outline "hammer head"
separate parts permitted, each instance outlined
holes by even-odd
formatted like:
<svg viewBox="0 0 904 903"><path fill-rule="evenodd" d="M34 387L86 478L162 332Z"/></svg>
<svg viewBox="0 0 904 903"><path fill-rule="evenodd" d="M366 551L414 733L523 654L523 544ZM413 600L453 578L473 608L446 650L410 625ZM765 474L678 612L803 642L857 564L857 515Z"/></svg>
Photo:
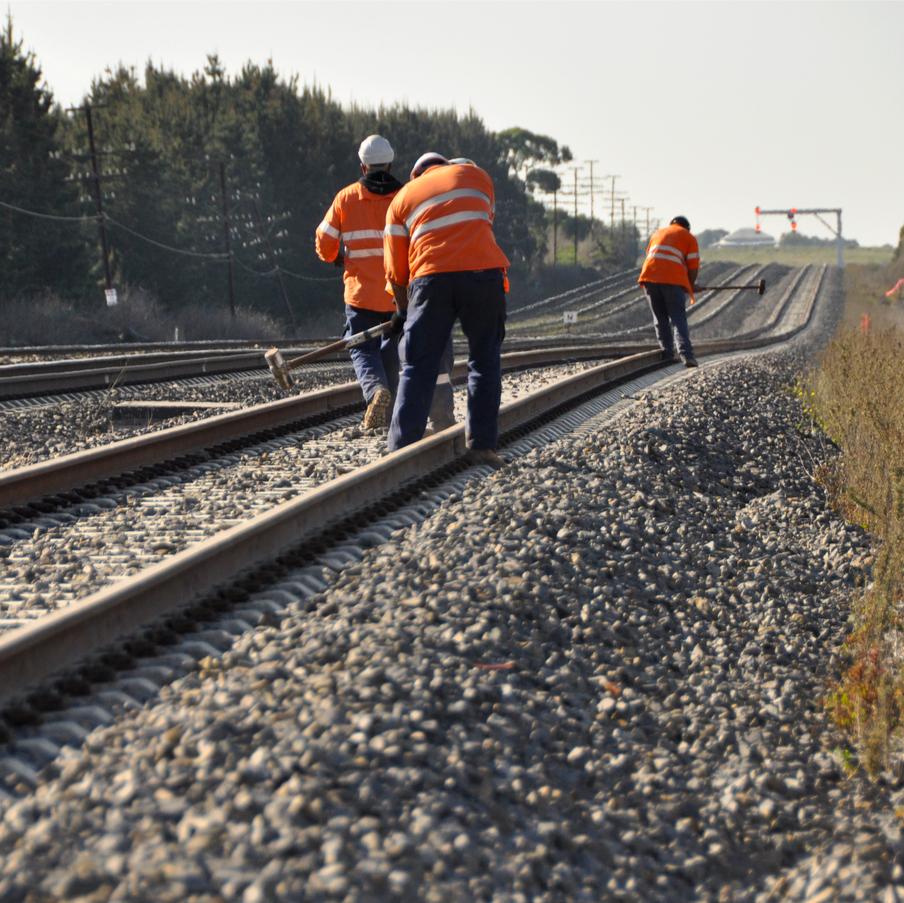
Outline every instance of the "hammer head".
<svg viewBox="0 0 904 903"><path fill-rule="evenodd" d="M290 390L294 384L290 373L280 352L277 348L271 348L265 354L265 359L272 374L279 386L285 390Z"/></svg>
<svg viewBox="0 0 904 903"><path fill-rule="evenodd" d="M760 279L758 283L757 292L758 290L758 295L762 296L764 293L766 288L766 284L765 279Z"/></svg>

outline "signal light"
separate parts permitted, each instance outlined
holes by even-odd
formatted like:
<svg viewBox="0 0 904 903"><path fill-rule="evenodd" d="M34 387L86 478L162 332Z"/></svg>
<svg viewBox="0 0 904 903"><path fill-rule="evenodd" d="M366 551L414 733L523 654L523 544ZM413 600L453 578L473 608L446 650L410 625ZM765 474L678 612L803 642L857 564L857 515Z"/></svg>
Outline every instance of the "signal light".
<svg viewBox="0 0 904 903"><path fill-rule="evenodd" d="M791 219L791 228L793 232L796 232L797 228L797 224L796 220Z"/></svg>
<svg viewBox="0 0 904 903"><path fill-rule="evenodd" d="M761 209L760 206L756 206L755 208L755 212L758 217L760 214Z"/></svg>
<svg viewBox="0 0 904 903"><path fill-rule="evenodd" d="M757 233L761 232L761 227L760 223L756 223L755 230Z"/></svg>

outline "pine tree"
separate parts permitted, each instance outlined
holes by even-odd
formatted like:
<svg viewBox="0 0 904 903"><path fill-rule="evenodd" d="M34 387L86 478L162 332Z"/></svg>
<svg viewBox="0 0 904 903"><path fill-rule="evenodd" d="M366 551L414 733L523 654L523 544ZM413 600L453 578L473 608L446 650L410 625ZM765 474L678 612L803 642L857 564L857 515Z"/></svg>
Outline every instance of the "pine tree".
<svg viewBox="0 0 904 903"><path fill-rule="evenodd" d="M14 36L12 19L8 17L5 29L0 34L0 201L23 209L54 216L80 216L77 188L67 181L68 167L60 152L60 127L63 114L42 82L41 72L32 56ZM10 298L34 295L46 289L68 297L84 297L89 287L90 266L87 243L93 235L93 226L38 218L3 206L0 210L0 296Z"/></svg>

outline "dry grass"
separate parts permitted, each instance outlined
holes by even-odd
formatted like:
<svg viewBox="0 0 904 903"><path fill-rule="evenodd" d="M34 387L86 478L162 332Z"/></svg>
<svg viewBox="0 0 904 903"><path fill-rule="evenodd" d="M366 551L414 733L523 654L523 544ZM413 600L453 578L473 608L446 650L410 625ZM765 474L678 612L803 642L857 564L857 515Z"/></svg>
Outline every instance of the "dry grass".
<svg viewBox="0 0 904 903"><path fill-rule="evenodd" d="M701 257L704 262L728 261L744 265L758 263L762 264L774 262L792 266L801 266L809 264L827 264L834 265L836 261L836 250L834 245L816 245L814 246L793 246L777 248L770 247L758 248L723 248L709 247L701 250ZM846 248L844 254L846 267L852 265L870 266L878 268L889 263L894 253L894 248L888 245L880 247L868 247Z"/></svg>
<svg viewBox="0 0 904 903"><path fill-rule="evenodd" d="M904 745L904 331L895 325L903 320L900 305L884 305L877 300L892 278L894 267L867 267L846 271L847 297L846 323L826 350L818 368L810 376L804 390L812 415L842 451L834 467L820 474L833 502L849 521L860 524L875 536L878 549L870 584L853 604L853 631L846 642L847 667L827 700L837 724L850 732L864 768L873 775L901 762L898 754ZM869 332L858 328L864 312L872 316Z"/></svg>
<svg viewBox="0 0 904 903"><path fill-rule="evenodd" d="M0 345L9 346L89 344L123 341L168 341L174 339L174 329L179 326L181 340L232 339L272 339L284 334L285 328L272 318L259 312L240 308L234 321L228 311L199 306L184 308L176 314L167 311L152 297L143 291L126 289L120 292L120 304L112 309L99 305L92 310L77 307L50 294L40 295L32 299L0 300Z"/></svg>

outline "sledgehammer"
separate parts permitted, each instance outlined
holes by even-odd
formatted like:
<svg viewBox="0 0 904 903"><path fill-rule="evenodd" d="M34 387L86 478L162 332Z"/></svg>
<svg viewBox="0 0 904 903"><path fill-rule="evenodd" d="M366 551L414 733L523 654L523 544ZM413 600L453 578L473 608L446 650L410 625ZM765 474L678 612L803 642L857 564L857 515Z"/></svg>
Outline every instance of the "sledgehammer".
<svg viewBox="0 0 904 903"><path fill-rule="evenodd" d="M265 359L271 372L279 386L286 390L291 389L294 383L290 371L304 364L321 359L333 352L350 348L356 346L373 339L381 338L389 332L393 325L391 319L379 325L338 340L308 353L286 361L278 348L271 348L265 354Z"/></svg>
<svg viewBox="0 0 904 903"><path fill-rule="evenodd" d="M761 279L756 283L746 284L742 285L738 284L733 285L703 286L699 285L695 286L695 291L709 291L732 290L756 290L761 297L764 294L766 287L765 279Z"/></svg>

